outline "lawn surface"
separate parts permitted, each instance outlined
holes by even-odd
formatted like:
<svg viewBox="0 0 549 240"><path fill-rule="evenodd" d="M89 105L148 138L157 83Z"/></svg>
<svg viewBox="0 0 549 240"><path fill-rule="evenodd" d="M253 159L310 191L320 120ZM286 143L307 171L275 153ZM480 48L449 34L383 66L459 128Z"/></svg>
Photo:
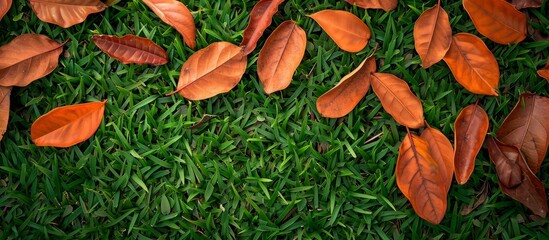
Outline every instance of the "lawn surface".
<svg viewBox="0 0 549 240"><path fill-rule="evenodd" d="M482 37L497 58L502 75L499 88L500 97L482 97L470 93L455 81L448 67L441 62L426 70L419 66L420 60L414 49L413 24L423 11L434 5L436 1L400 0L397 10L388 12L356 8L342 0L286 0L249 59L248 69L242 80L231 92L204 101L189 101L178 95L164 96L175 89L182 64L195 51L219 40L239 44L255 1L232 0L212 1L203 0L183 1L193 13L198 30L196 50L183 46L181 35L162 21L139 0L124 0L103 12L91 15L84 23L65 29L39 21L26 0L15 0L10 11L0 22L0 46L25 33L40 33L61 42L69 40L60 59L60 65L53 73L23 88L13 88L8 130L0 144L0 239L134 239L231 239L308 239L312 238L367 239L483 239L540 239L549 237L548 220L532 221L530 211L501 192L486 149L480 151L472 178L463 187L454 183L449 194L446 216L440 225L432 225L418 217L396 185L394 171L399 145L406 131L383 110L379 101L371 91L348 116L340 119L322 119L315 107L316 99L352 70L379 45L375 54L380 72L392 73L406 80L424 105L426 120L453 140L453 123L460 109L478 100L490 116L491 132L495 131L524 91L548 96L548 83L536 75L536 70L544 66L549 55L549 41L534 41L532 37L517 45L498 45ZM267 36L282 22L292 18L307 32L308 40L305 57L288 89L266 96L256 72L257 55ZM38 117L56 107L108 99L104 120L96 134L87 141L67 149L35 147L30 138L30 126ZM90 40L93 34L136 35L149 38L167 50L171 62L160 67L124 65L101 52ZM357 54L343 52L307 15L323 9L341 9L350 11L365 21L373 32L368 47ZM454 33L467 32L479 35L459 1L441 1L449 15ZM531 29L545 36L549 33L549 5L546 1L541 9L527 9ZM538 175L549 188L549 161L545 161ZM216 115L201 126L195 126L205 114ZM477 202L478 207L467 209Z"/></svg>

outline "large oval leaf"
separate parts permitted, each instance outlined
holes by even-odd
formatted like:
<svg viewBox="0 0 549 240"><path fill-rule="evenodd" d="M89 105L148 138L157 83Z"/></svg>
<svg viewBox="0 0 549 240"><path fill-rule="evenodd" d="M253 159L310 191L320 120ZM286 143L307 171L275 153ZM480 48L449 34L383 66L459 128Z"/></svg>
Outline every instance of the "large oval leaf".
<svg viewBox="0 0 549 240"><path fill-rule="evenodd" d="M57 67L59 55L62 53L64 44L60 44L44 35L32 34L24 34L17 37L12 41L4 46L0 47L0 86L27 86L28 84L49 74Z"/></svg>
<svg viewBox="0 0 549 240"><path fill-rule="evenodd" d="M265 29L271 24L273 15L278 11L278 6L285 0L260 0L253 8L250 14L250 18L249 23L243 34L243 39L241 45L244 49L243 55L248 55L256 48L257 42L262 35Z"/></svg>
<svg viewBox="0 0 549 240"><path fill-rule="evenodd" d="M1 141L5 132L6 132L9 118L10 106L10 96L12 88L13 87L6 87L0 86L0 141Z"/></svg>
<svg viewBox="0 0 549 240"><path fill-rule="evenodd" d="M64 28L67 28L84 21L89 14L100 12L105 10L107 6L99 0L80 0L76 1L72 0L29 0L31 7L40 20L60 26Z"/></svg>
<svg viewBox="0 0 549 240"><path fill-rule="evenodd" d="M370 30L366 24L363 21L353 14L349 12L340 10L323 10L307 16L314 19L321 27L335 42L341 49L350 52L357 52L362 50L367 44L370 37Z"/></svg>
<svg viewBox="0 0 549 240"><path fill-rule="evenodd" d="M506 1L500 0L463 0L463 6L471 18L476 28L480 33L496 43L504 44L517 43L525 39L526 36L527 24L526 16L522 13L514 8L511 4Z"/></svg>
<svg viewBox="0 0 549 240"><path fill-rule="evenodd" d="M73 105L56 108L44 115L38 118L31 126L31 137L34 143L38 146L69 147L84 141L91 137L97 130L103 118L106 101L101 102L97 102Z"/></svg>
<svg viewBox="0 0 549 240"><path fill-rule="evenodd" d="M11 6L12 2L12 0L3 0L1 1L0 2L0 20L2 19L4 15L8 12Z"/></svg>
<svg viewBox="0 0 549 240"><path fill-rule="evenodd" d="M268 38L260 52L257 63L257 69L259 78L263 84L264 91L268 94L276 91L285 89L291 82L293 75L300 63L304 55L306 48L306 35L304 30L298 26L295 22L289 20L282 23Z"/></svg>
<svg viewBox="0 0 549 240"><path fill-rule="evenodd" d="M454 151L451 143L446 137L443 133L438 130L427 125L420 137L422 139L428 144L428 148L431 156L438 164L443 171L440 173L446 190L446 194L448 192L451 186L452 181L454 172Z"/></svg>
<svg viewBox="0 0 549 240"><path fill-rule="evenodd" d="M456 181L460 184L466 184L474 169L475 161L477 155L481 148L488 130L489 124L489 120L487 114L481 107L475 104L466 107L462 110L456 119L454 125L454 136L455 152L454 159L455 165L454 165Z"/></svg>
<svg viewBox="0 0 549 240"><path fill-rule="evenodd" d="M212 44L208 47L194 53L183 65L179 79L177 90L169 94L177 93L186 98L192 100L200 100L209 98L221 93L224 93L232 89L239 82L245 71L247 64L247 60L246 56L242 54L242 48L227 42L218 42Z"/></svg>
<svg viewBox="0 0 549 240"><path fill-rule="evenodd" d="M495 89L498 87L500 75L498 64L492 52L487 47L482 40L474 35L466 33L457 33L454 37L450 48L443 59L448 65L456 80L463 86L472 93L497 96Z"/></svg>
<svg viewBox="0 0 549 240"><path fill-rule="evenodd" d="M398 0L344 0L347 2L351 4L355 4L359 7L366 9L382 9L386 11L389 11L395 9L398 3Z"/></svg>
<svg viewBox="0 0 549 240"><path fill-rule="evenodd" d="M450 47L452 42L452 32L448 15L444 9L440 5L440 0L438 4L424 12L416 21L414 27L414 36L415 48L419 55L422 61L421 67L427 68L438 62L443 58Z"/></svg>
<svg viewBox="0 0 549 240"><path fill-rule="evenodd" d="M133 35L126 35L122 37L103 35L94 35L92 38L94 42L101 50L109 55L109 56L118 60L125 64L131 63L142 64L162 65L168 62L168 56L164 49L157 45L149 39L140 37Z"/></svg>
<svg viewBox="0 0 549 240"><path fill-rule="evenodd" d="M196 44L196 28L193 17L191 13L185 5L179 1L175 0L142 0L162 21L173 27L183 36L185 44L191 48L195 48Z"/></svg>

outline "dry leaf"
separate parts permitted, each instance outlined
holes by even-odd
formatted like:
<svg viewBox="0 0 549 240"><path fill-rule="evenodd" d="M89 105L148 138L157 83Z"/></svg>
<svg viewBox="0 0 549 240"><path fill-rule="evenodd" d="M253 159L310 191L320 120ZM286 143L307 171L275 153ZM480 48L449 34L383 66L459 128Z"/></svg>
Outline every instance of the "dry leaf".
<svg viewBox="0 0 549 240"><path fill-rule="evenodd" d="M512 0L512 5L518 10L525 8L540 8L543 1L544 0Z"/></svg>
<svg viewBox="0 0 549 240"><path fill-rule="evenodd" d="M250 20L248 25L244 32L242 41L240 45L244 48L243 55L248 55L256 48L257 42L262 35L265 29L271 24L273 15L278 11L278 6L285 0L260 0L253 8L250 14Z"/></svg>
<svg viewBox="0 0 549 240"><path fill-rule="evenodd" d="M425 128L420 137L422 139L427 143L430 154L432 157L444 171L440 172L444 185L447 194L451 186L452 181L454 172L454 151L451 143L446 137L443 133L436 129L431 127L427 124L426 128Z"/></svg>
<svg viewBox="0 0 549 240"><path fill-rule="evenodd" d="M116 59L125 64L133 63L140 64L162 65L168 63L168 56L164 49L157 45L149 39L140 37L133 35L126 35L122 37L103 35L94 35L92 38L94 42L100 49L111 57Z"/></svg>
<svg viewBox="0 0 549 240"><path fill-rule="evenodd" d="M185 44L191 48L195 49L196 43L196 28L193 17L191 13L185 5L179 1L175 0L142 0L162 21L173 27L183 36Z"/></svg>
<svg viewBox="0 0 549 240"><path fill-rule="evenodd" d="M386 11L388 11L392 10L396 8L398 3L398 0L344 0L347 2L351 4L355 4L359 7L366 9L382 9Z"/></svg>
<svg viewBox="0 0 549 240"><path fill-rule="evenodd" d="M100 12L105 10L107 6L99 0L81 0L77 1L71 0L29 0L31 7L40 20L46 22L54 24L64 28L67 28L84 21L89 14Z"/></svg>
<svg viewBox="0 0 549 240"><path fill-rule="evenodd" d="M427 68L438 62L443 58L450 47L452 42L452 30L450 24L448 15L444 9L440 5L440 0L438 4L424 12L416 21L414 27L414 34L415 48L419 55L422 61L421 67Z"/></svg>
<svg viewBox="0 0 549 240"><path fill-rule="evenodd" d="M8 122L9 118L10 106L10 96L12 88L13 87L6 87L0 86L0 141L1 141L7 129Z"/></svg>
<svg viewBox="0 0 549 240"><path fill-rule="evenodd" d="M522 13L514 8L511 4L503 0L463 0L463 6L469 15L479 33L480 33L496 43L504 44L517 43L525 39L527 28L527 23L526 16Z"/></svg>
<svg viewBox="0 0 549 240"><path fill-rule="evenodd" d="M315 13L308 16L317 22L321 27L334 41L341 49L350 52L358 52L365 48L370 38L370 30L366 24L359 18L350 12L339 10L324 10Z"/></svg>
<svg viewBox="0 0 549 240"><path fill-rule="evenodd" d="M12 0L1 0L0 3L0 20L2 19L4 15L8 12L11 6L12 2Z"/></svg>
<svg viewBox="0 0 549 240"><path fill-rule="evenodd" d="M549 61L548 59L546 66L541 69L537 71L537 74L541 77L545 79L549 82Z"/></svg>

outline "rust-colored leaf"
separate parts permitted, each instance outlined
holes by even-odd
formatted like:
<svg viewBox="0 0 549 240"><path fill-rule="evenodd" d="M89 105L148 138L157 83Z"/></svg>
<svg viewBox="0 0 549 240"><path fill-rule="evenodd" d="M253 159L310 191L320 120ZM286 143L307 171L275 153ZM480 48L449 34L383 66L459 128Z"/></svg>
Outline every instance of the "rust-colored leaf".
<svg viewBox="0 0 549 240"><path fill-rule="evenodd" d="M244 48L243 55L248 55L256 48L257 42L262 35L265 29L271 24L273 15L278 11L278 6L285 0L260 0L253 8L250 14L250 18L249 23L243 34L243 39L240 45Z"/></svg>
<svg viewBox="0 0 549 240"><path fill-rule="evenodd" d="M332 118L339 118L344 116L351 112L360 101L366 94L370 88L371 74L376 71L376 64L373 52L372 55L366 58L355 70L343 77L337 85L317 99L316 106L319 112L323 117Z"/></svg>
<svg viewBox="0 0 549 240"><path fill-rule="evenodd" d="M410 202L418 216L434 224L440 223L445 214L447 206L447 193L442 176L445 172L432 157L430 154L427 142L416 135L408 133L404 138L399 149L399 155L397 160L395 174L398 187L404 195Z"/></svg>
<svg viewBox="0 0 549 240"><path fill-rule="evenodd" d="M168 63L168 57L166 51L149 39L140 37L133 35L126 35L122 37L103 35L95 35L91 38L100 49L111 57L116 59L125 64L133 63L140 64L162 65Z"/></svg>
<svg viewBox="0 0 549 240"><path fill-rule="evenodd" d="M0 3L0 20L2 19L4 15L8 12L11 6L12 2L12 0L1 0Z"/></svg>
<svg viewBox="0 0 549 240"><path fill-rule="evenodd" d="M480 33L496 43L505 44L518 43L526 38L527 24L526 16L509 3L503 0L463 0L463 6L469 15L479 33Z"/></svg>
<svg viewBox="0 0 549 240"><path fill-rule="evenodd" d="M517 103L512 111L503 122L497 132L498 139L506 144L518 147L524 155L526 161L532 172L537 173L545 157L549 143L549 98L527 93L521 95Z"/></svg>
<svg viewBox="0 0 549 240"><path fill-rule="evenodd" d="M443 59L447 63L455 78L459 83L472 93L497 96L496 88L498 88L500 75L498 64L492 52L487 47L481 39L474 35L466 33L457 33L454 37L450 48Z"/></svg>
<svg viewBox="0 0 549 240"><path fill-rule="evenodd" d="M40 20L57 25L64 28L67 28L84 21L89 14L100 12L105 10L107 6L99 0L81 0L77 1L71 0L29 0L32 9Z"/></svg>
<svg viewBox="0 0 549 240"><path fill-rule="evenodd" d="M177 90L167 95L177 93L186 98L192 100L201 100L209 98L221 93L229 92L239 82L245 71L247 64L247 57L242 54L242 48L227 42L216 42L207 47L196 52L185 62L182 68L178 83Z"/></svg>
<svg viewBox="0 0 549 240"><path fill-rule="evenodd" d="M12 41L4 46L0 47L0 86L26 86L32 82L49 74L57 67L59 55L62 53L64 44L60 44L44 35L32 34L24 34L17 37Z"/></svg>
<svg viewBox="0 0 549 240"><path fill-rule="evenodd" d="M195 49L196 43L196 28L193 17L191 13L185 5L179 1L175 0L142 0L162 21L173 27L183 36L185 44L191 48Z"/></svg>
<svg viewBox="0 0 549 240"><path fill-rule="evenodd" d="M433 128L427 124L426 128L425 128L420 137L421 139L425 140L428 145L429 152L432 157L444 171L441 171L440 173L447 193L450 189L454 172L454 151L451 143L445 135L437 129Z"/></svg>
<svg viewBox="0 0 549 240"><path fill-rule="evenodd" d="M388 11L392 10L396 8L398 3L398 0L344 0L347 2L351 4L355 4L359 7L366 9L382 9L386 11Z"/></svg>
<svg viewBox="0 0 549 240"><path fill-rule="evenodd" d="M380 100L384 109L394 118L396 122L410 128L419 128L424 126L423 109L421 102L411 91L407 83L403 80L391 74L381 73L373 73L371 80L372 88L374 92Z"/></svg>
<svg viewBox="0 0 549 240"><path fill-rule="evenodd" d="M55 108L46 114L38 118L31 126L31 137L33 142L38 146L69 147L84 141L91 137L97 130L103 118L106 101L101 102L97 102L73 105Z"/></svg>
<svg viewBox="0 0 549 240"><path fill-rule="evenodd" d="M476 157L482 146L489 127L489 120L485 111L477 103L466 107L462 110L456 119L454 125L454 142L455 148L454 163L455 175L456 179L459 184L466 184L474 169L475 161Z"/></svg>
<svg viewBox="0 0 549 240"><path fill-rule="evenodd" d="M290 19L282 23L268 38L260 52L257 62L257 69L259 78L263 84L264 91L268 94L277 91L285 89L291 82L292 78L304 55L306 47L306 32Z"/></svg>
<svg viewBox="0 0 549 240"><path fill-rule="evenodd" d="M422 61L421 67L427 68L438 62L443 58L450 47L452 42L452 32L448 15L444 9L440 5L440 0L438 4L424 12L416 21L414 27L414 34L415 48L419 55Z"/></svg>
<svg viewBox="0 0 549 240"><path fill-rule="evenodd" d="M323 10L307 16L309 16L317 22L321 27L334 41L341 49L350 52L358 52L365 48L370 38L370 30L366 24L359 18L350 12L339 10Z"/></svg>
<svg viewBox="0 0 549 240"><path fill-rule="evenodd" d="M548 59L546 66L541 69L538 70L537 73L539 76L545 79L549 82L549 61Z"/></svg>
<svg viewBox="0 0 549 240"><path fill-rule="evenodd" d="M540 8L543 1L544 0L512 0L512 5L518 10L525 8Z"/></svg>
<svg viewBox="0 0 549 240"><path fill-rule="evenodd" d="M535 214L542 217L546 217L548 211L547 200L544 185L534 174L529 168L521 152L518 148L500 142L492 137L488 137L487 142L489 152L492 162L496 165L496 169L499 185L503 193L520 202L528 208Z"/></svg>
<svg viewBox="0 0 549 240"><path fill-rule="evenodd" d="M10 96L12 88L13 87L6 87L0 86L0 141L1 141L7 129L8 122L9 118L10 106Z"/></svg>

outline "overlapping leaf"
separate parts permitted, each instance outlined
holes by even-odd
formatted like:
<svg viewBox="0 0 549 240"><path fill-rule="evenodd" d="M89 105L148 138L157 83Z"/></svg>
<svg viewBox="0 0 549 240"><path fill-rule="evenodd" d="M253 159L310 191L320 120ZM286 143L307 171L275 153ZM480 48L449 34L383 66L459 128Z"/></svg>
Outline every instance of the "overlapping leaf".
<svg viewBox="0 0 549 240"><path fill-rule="evenodd" d="M67 28L84 21L89 14L100 12L105 10L107 6L99 0L77 0L79 1L71 0L29 0L30 5L40 20L60 26L64 28Z"/></svg>
<svg viewBox="0 0 549 240"><path fill-rule="evenodd" d="M519 9L528 8L537 8L541 7L543 0L512 0L512 5L514 5L516 9L521 10Z"/></svg>
<svg viewBox="0 0 549 240"><path fill-rule="evenodd" d="M549 83L549 59L546 65L546 66L541 69L538 70L537 73L540 77L542 77L548 81Z"/></svg>
<svg viewBox="0 0 549 240"><path fill-rule="evenodd" d="M260 0L253 8L250 14L250 20L248 25L244 32L243 36L243 40L240 45L244 48L243 54L247 55L252 52L255 48L259 39L262 35L265 29L271 24L273 15L278 11L278 6L285 0Z"/></svg>
<svg viewBox="0 0 549 240"><path fill-rule="evenodd" d="M446 194L449 190L452 182L454 171L454 151L451 143L442 132L428 125L427 125L421 134L420 138L424 140L428 145L429 152L432 157L444 171L440 172L446 191Z"/></svg>
<svg viewBox="0 0 549 240"><path fill-rule="evenodd" d="M307 16L309 16L317 22L321 27L334 41L341 49L350 52L359 52L366 46L370 37L370 30L366 24L361 19L349 12L340 10L323 10Z"/></svg>
<svg viewBox="0 0 549 240"><path fill-rule="evenodd" d="M162 65L168 62L168 56L164 49L157 45L149 39L140 37L133 35L126 35L122 37L103 35L94 35L92 39L97 46L104 52L108 54L109 56L118 60L125 64L133 63L140 64Z"/></svg>
<svg viewBox="0 0 549 240"><path fill-rule="evenodd" d="M193 17L191 13L185 5L179 1L175 0L142 0L162 21L173 27L183 36L185 44L191 48L195 48L196 44L196 28Z"/></svg>
<svg viewBox="0 0 549 240"><path fill-rule="evenodd" d="M526 16L522 13L514 8L511 4L503 0L484 0L480 1L476 0L463 0L463 6L469 15L479 33L480 33L496 43L505 44L518 43L525 39L526 36L527 24Z"/></svg>
<svg viewBox="0 0 549 240"><path fill-rule="evenodd" d="M382 9L386 11L388 11L392 10L396 8L398 3L398 0L344 0L347 2L351 4L355 4L359 7L366 9Z"/></svg>
<svg viewBox="0 0 549 240"><path fill-rule="evenodd" d="M11 6L12 2L12 0L3 0L1 1L0 2L0 20L2 19L4 15L8 12Z"/></svg>
<svg viewBox="0 0 549 240"><path fill-rule="evenodd" d="M8 122L9 118L10 104L10 96L12 88L13 87L6 87L0 86L0 141L1 141L7 129Z"/></svg>
<svg viewBox="0 0 549 240"><path fill-rule="evenodd" d="M438 4L424 12L416 21L414 27L414 36L415 48L419 55L422 61L422 67L427 68L438 62L443 58L450 47L452 42L452 32L448 15L444 9L440 5L440 0Z"/></svg>

